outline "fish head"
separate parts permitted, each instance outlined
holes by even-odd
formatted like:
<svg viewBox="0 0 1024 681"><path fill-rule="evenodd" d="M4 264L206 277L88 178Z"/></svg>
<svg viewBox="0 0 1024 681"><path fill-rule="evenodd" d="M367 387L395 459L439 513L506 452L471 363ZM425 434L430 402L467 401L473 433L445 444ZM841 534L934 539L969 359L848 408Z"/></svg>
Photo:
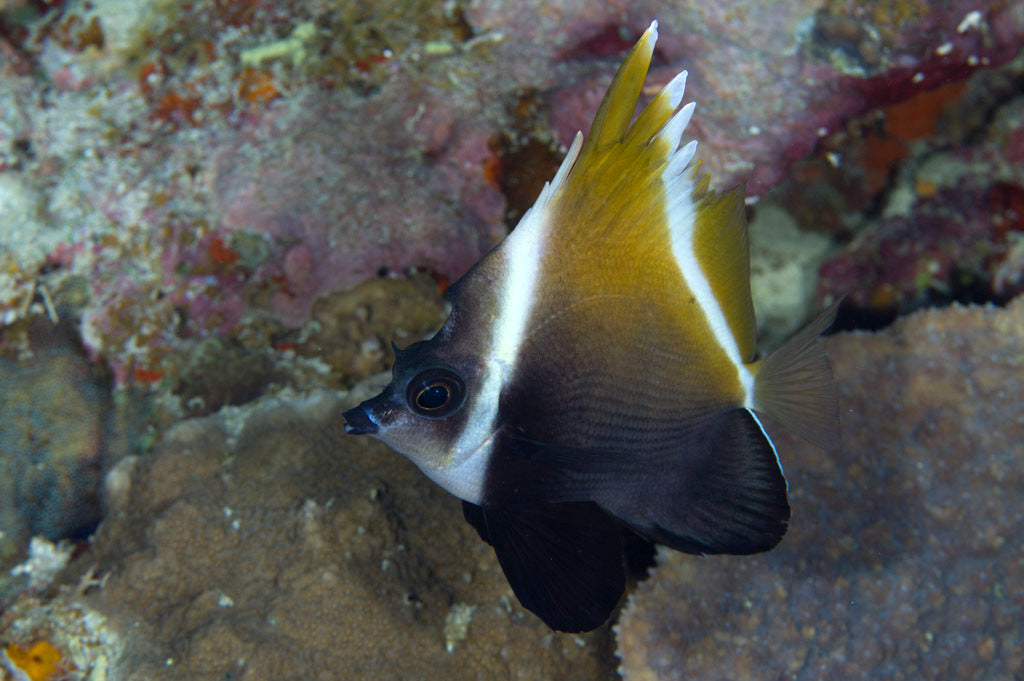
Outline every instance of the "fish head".
<svg viewBox="0 0 1024 681"><path fill-rule="evenodd" d="M432 479L442 482L478 448L478 444L469 443L465 436L468 415L480 393L478 360L473 356L455 352L442 332L433 338L415 343L404 350L394 346L395 358L392 380L380 393L344 413L346 433L370 435L407 457ZM442 484L455 494L451 484Z"/></svg>

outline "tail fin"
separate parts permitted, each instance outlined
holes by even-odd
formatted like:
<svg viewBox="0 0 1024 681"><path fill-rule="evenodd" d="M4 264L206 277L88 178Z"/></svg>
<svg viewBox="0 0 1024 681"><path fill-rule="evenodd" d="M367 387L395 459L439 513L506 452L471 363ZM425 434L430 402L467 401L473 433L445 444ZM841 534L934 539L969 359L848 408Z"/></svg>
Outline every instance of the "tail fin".
<svg viewBox="0 0 1024 681"><path fill-rule="evenodd" d="M836 301L800 330L778 349L751 367L755 377L753 408L780 422L784 427L812 443L825 449L836 449L840 442L837 394L830 366L826 357L824 340L819 336L833 323L840 301Z"/></svg>

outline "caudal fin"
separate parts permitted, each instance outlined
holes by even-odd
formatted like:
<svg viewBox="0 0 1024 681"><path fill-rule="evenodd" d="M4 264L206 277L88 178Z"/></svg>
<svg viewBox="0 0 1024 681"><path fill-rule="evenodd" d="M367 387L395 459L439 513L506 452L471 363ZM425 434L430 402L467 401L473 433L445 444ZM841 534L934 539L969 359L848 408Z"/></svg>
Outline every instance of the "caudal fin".
<svg viewBox="0 0 1024 681"><path fill-rule="evenodd" d="M790 431L824 449L836 449L840 442L837 393L830 366L826 357L825 341L819 336L833 323L840 301L836 301L795 334L775 352L760 360L752 368L755 378L753 408L778 421Z"/></svg>

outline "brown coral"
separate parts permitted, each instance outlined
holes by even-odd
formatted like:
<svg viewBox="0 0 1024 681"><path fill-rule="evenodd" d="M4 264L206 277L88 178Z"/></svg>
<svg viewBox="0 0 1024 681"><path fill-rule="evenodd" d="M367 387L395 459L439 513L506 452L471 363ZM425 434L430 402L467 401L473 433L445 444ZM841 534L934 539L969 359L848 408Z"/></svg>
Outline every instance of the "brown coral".
<svg viewBox="0 0 1024 681"><path fill-rule="evenodd" d="M638 589L620 622L618 647L627 681L716 678L745 679L798 679L909 678L1009 679L1020 673L1024 659L1024 580L1020 548L1024 539L1024 424L1019 407L1024 400L1024 298L1003 310L991 307L956 307L919 313L878 334L845 334L831 340L830 352L840 388L843 451L826 453L787 438L778 442L790 482L794 515L789 535L774 552L751 558L709 557L704 559L665 552L651 578Z"/></svg>
<svg viewBox="0 0 1024 681"><path fill-rule="evenodd" d="M483 679L526 678L599 679L614 675L607 631L587 637L557 636L517 605L491 553L462 520L457 501L429 482L406 460L374 442L342 438L341 400L329 393L312 398L234 410L234 415L187 421L171 430L151 458L121 465L111 476L110 513L95 538L95 558L108 581L84 597L87 606L105 615L125 640L126 652L114 671L120 679L385 679L408 678Z"/></svg>

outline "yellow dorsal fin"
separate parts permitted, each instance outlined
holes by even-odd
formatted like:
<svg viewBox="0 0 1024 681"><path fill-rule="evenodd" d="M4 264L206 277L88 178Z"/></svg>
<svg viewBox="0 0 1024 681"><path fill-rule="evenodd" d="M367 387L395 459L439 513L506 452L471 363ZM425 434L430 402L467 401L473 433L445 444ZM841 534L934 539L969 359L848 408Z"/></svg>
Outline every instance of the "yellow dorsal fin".
<svg viewBox="0 0 1024 681"><path fill-rule="evenodd" d="M653 22L624 60L614 78L584 142L575 141L558 173L523 222L527 229L538 231L537 242L544 245L538 276L542 287L532 302L532 316L545 325L563 319L568 307L578 322L586 307L594 322L621 334L634 326L660 336L659 345L667 351L704 356L707 375L716 377L722 402L746 400L745 364L754 358L757 328L750 296L747 233L742 188L718 195L710 189L710 177L695 159L696 141L681 142L695 105L682 105L687 73L675 76L633 120L657 37L657 24Z"/></svg>
<svg viewBox="0 0 1024 681"><path fill-rule="evenodd" d="M657 38L657 21L653 21L631 50L618 70L594 118L582 155L585 156L595 150L599 150L621 140L632 118L651 59Z"/></svg>
<svg viewBox="0 0 1024 681"><path fill-rule="evenodd" d="M744 187L740 185L728 191L716 195L710 192L698 203L693 238L693 247L716 300L719 304L738 346L741 362L753 361L756 350L756 326L750 287L748 234L744 198Z"/></svg>
<svg viewBox="0 0 1024 681"><path fill-rule="evenodd" d="M586 241L596 256L602 244L622 252L641 254L653 251L670 258L677 241L689 241L701 271L718 303L739 349L739 361L750 362L755 354L756 328L749 286L749 255L742 187L718 195L710 189L710 175L701 171L700 161L693 160L697 142L680 146L680 141L694 110L694 102L681 106L688 74L681 72L632 120L658 37L657 22L652 22L625 58L608 89L582 148L575 145L543 199L553 209L553 253L561 247ZM612 263L597 263L608 275Z"/></svg>
<svg viewBox="0 0 1024 681"><path fill-rule="evenodd" d="M684 93L687 73L683 71L670 81L630 125L651 60L658 36L657 21L653 21L629 52L616 73L599 107L585 141L576 154L571 150L545 199L558 201L560 210L583 210L575 220L569 219L558 226L560 230L574 230L566 222L597 224L611 222L615 217L607 212L596 221L586 220L588 210L600 209L606 198L613 207L617 200L629 200L631 195L640 197L640 202L629 201L638 215L648 214L639 223L657 223L659 210L648 211L648 204L663 203L664 187L662 176L668 162L672 161L671 176L683 175L695 151L695 143L679 149L679 141L694 109L693 103L679 108ZM707 191L707 180L698 180L696 185L688 181L696 201ZM559 203L556 192L564 198Z"/></svg>

